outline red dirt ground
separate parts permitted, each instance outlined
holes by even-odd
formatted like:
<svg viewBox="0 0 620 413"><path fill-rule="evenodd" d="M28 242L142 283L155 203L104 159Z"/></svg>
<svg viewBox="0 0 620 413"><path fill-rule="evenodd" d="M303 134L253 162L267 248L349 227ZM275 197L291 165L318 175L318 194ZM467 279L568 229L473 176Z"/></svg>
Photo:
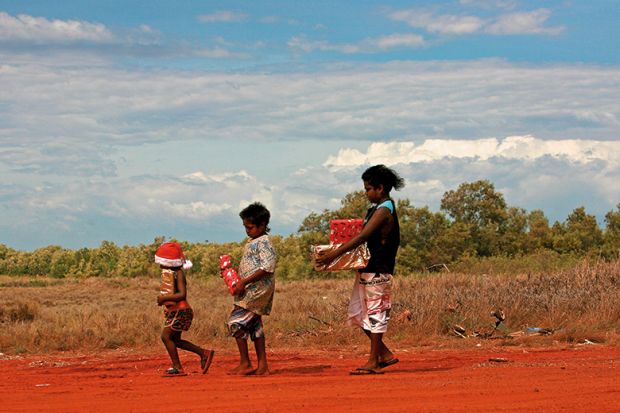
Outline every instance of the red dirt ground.
<svg viewBox="0 0 620 413"><path fill-rule="evenodd" d="M415 348L397 350L400 363L386 369L384 375L350 376L348 372L364 362L364 355L356 348L316 351L269 351L271 375L267 377L238 377L225 374L237 362L236 353L219 351L207 375L199 374L198 358L183 354L182 358L188 377L164 378L159 376L169 363L163 351L146 353L124 350L111 350L96 355L56 354L1 357L0 411L21 412L205 412L330 412L445 412L464 411L487 412L620 412L620 347L590 345L538 348L513 347L437 350ZM507 361L490 361L491 358L503 358Z"/></svg>

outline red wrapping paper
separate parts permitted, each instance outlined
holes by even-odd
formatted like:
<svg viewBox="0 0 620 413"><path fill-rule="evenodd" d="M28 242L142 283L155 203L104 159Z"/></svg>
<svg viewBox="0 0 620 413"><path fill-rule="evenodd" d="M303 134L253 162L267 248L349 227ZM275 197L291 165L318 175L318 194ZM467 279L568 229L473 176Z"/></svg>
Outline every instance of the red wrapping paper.
<svg viewBox="0 0 620 413"><path fill-rule="evenodd" d="M338 219L336 220L330 220L330 244L343 244L347 242L353 238L361 232L363 225L363 219Z"/></svg>
<svg viewBox="0 0 620 413"><path fill-rule="evenodd" d="M233 295L235 286L240 280L240 278L236 270L232 267L230 255L221 255L220 258L220 274L227 286L230 294Z"/></svg>

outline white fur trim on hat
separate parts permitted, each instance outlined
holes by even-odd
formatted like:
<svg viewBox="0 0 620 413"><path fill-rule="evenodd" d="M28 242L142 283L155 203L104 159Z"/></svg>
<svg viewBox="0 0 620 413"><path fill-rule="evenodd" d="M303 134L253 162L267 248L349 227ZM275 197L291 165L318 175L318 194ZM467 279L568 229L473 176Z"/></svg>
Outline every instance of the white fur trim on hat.
<svg viewBox="0 0 620 413"><path fill-rule="evenodd" d="M155 263L162 265L166 267L179 267L184 265L184 261L182 258L174 259L169 259L161 257L155 255Z"/></svg>

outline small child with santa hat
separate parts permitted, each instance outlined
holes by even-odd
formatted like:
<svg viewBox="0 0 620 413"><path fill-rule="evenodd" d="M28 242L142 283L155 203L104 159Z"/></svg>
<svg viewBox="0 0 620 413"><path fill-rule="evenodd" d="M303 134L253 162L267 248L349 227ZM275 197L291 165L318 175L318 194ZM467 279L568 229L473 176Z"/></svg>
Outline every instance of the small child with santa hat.
<svg viewBox="0 0 620 413"><path fill-rule="evenodd" d="M193 319L193 311L186 299L187 293L187 286L183 269L190 269L193 263L185 258L180 244L175 242L166 242L159 247L155 255L155 262L161 265L161 284L160 293L157 298L157 304L164 307L164 323L161 337L172 362L172 367L164 372L165 377L183 376L187 375L182 368L178 353L178 348L195 353L200 357L201 369L203 374L207 372L214 356L214 351L204 349L180 337L183 331L188 331Z"/></svg>

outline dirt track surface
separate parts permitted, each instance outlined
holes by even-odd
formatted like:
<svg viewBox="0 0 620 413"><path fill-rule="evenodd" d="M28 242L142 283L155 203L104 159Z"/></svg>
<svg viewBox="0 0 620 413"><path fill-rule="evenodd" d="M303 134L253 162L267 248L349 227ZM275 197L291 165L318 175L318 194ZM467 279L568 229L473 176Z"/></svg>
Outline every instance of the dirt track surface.
<svg viewBox="0 0 620 413"><path fill-rule="evenodd" d="M302 352L285 351L269 352L271 375L267 377L238 377L225 374L237 361L236 354L229 351L218 353L207 375L200 374L197 357L181 356L189 376L163 379L160 374L169 364L163 352L138 353L133 351L115 350L93 355L56 354L1 358L0 411L23 412L205 412L337 412L441 412L464 411L487 412L620 412L620 347L592 346L553 348L523 348L507 347L458 350L401 349L397 354L401 362L386 369L384 375L352 376L348 373L362 363L364 356L356 349L345 350Z"/></svg>

